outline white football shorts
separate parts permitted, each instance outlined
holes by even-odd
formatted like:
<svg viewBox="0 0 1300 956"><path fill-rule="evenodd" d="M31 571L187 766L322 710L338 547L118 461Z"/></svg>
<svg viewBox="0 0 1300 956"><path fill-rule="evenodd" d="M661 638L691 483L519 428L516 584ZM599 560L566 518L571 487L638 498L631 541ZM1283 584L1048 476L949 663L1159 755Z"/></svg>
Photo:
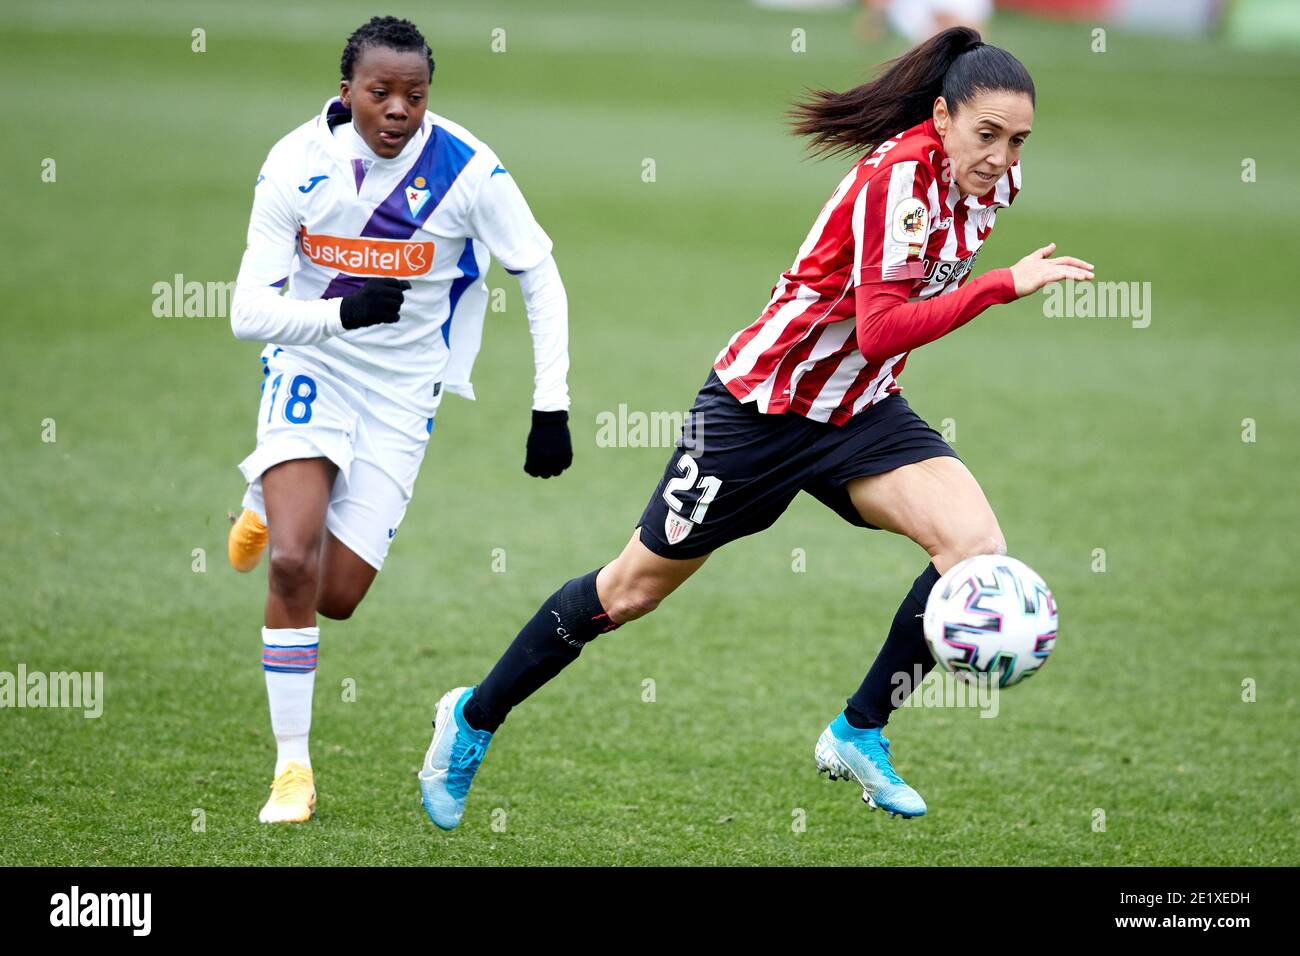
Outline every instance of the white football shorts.
<svg viewBox="0 0 1300 956"><path fill-rule="evenodd" d="M265 369L258 415L256 449L238 465L249 485L242 504L266 519L261 477L270 467L289 460L326 457L338 467L326 516L327 531L378 571L406 512L434 422L347 378L345 374L299 358L277 347L268 347L261 358Z"/></svg>

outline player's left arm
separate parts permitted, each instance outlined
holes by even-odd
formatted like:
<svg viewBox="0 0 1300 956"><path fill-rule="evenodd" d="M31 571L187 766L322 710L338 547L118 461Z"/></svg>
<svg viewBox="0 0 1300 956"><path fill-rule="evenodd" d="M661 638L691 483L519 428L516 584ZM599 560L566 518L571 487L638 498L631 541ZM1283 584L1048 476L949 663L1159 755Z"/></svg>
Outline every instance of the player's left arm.
<svg viewBox="0 0 1300 956"><path fill-rule="evenodd" d="M965 324L993 305L1008 303L1038 291L1049 283L1063 280L1090 281L1094 278L1093 264L1073 257L1051 257L1056 247L1053 243L1028 254L1012 267L995 269L959 286L958 290L918 301L909 301L911 281L860 283L856 289L856 323L859 348L869 361L878 362L937 340Z"/></svg>
<svg viewBox="0 0 1300 956"><path fill-rule="evenodd" d="M995 270L955 292L909 303L912 287L925 273L925 252L933 227L929 210L937 203L937 185L930 164L915 160L897 161L877 171L855 196L852 217L854 248L853 278L858 348L869 362L881 362L944 336L994 304L1016 298L1009 270Z"/></svg>
<svg viewBox="0 0 1300 956"><path fill-rule="evenodd" d="M546 478L561 474L572 462L572 446L568 426L568 299L551 251L552 243L533 215L511 175L496 161L493 171L481 185L468 219L472 234L486 243L490 252L519 280L533 343L535 371L531 428L527 443L524 470L531 476Z"/></svg>
<svg viewBox="0 0 1300 956"><path fill-rule="evenodd" d="M897 162L874 176L856 198L853 214L855 253L853 272L857 345L867 361L879 362L937 340L962 326L993 305L1008 303L1041 289L1047 283L1070 278L1084 282L1093 278L1092 264L1072 257L1050 258L1056 244L1034 251L1011 267L995 269L969 282L969 273L954 290L917 301L909 301L914 281L924 276L924 254L933 225L927 211L936 195L933 172L924 162Z"/></svg>

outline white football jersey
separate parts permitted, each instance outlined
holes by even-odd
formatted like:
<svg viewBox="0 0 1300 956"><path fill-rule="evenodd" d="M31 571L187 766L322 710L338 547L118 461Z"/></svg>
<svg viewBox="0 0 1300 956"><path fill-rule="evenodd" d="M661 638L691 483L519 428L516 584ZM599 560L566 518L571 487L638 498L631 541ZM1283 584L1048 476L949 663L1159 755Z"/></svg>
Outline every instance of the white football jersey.
<svg viewBox="0 0 1300 956"><path fill-rule="evenodd" d="M288 299L311 300L338 298L358 290L367 277L388 276L410 281L398 321L323 337L314 344L281 345L295 356L346 375L423 416L434 413L436 385L473 399L470 372L479 348L488 292L484 279L492 254L512 273L530 269L548 259L552 246L507 170L488 146L457 124L430 112L399 156L388 160L375 155L352 128L349 111L334 97L318 116L289 133L272 148L257 180L247 242L236 291L282 287Z"/></svg>

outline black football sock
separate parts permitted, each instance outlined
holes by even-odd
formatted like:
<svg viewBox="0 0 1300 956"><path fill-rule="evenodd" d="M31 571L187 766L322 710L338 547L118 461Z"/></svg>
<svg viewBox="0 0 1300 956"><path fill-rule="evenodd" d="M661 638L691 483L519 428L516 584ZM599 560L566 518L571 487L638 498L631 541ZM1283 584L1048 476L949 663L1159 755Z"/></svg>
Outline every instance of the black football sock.
<svg viewBox="0 0 1300 956"><path fill-rule="evenodd" d="M920 681L934 666L933 657L926 644L923 631L923 616L927 597L940 576L933 564L927 564L925 571L918 576L897 611L887 638L860 687L847 702L844 715L850 725L859 728L884 727L892 713L916 688Z"/></svg>
<svg viewBox="0 0 1300 956"><path fill-rule="evenodd" d="M599 602L595 581L599 571L593 571L583 577L570 580L551 596L524 627L466 704L462 713L472 728L495 732L512 708L528 697L576 659L585 645L596 637L616 628Z"/></svg>

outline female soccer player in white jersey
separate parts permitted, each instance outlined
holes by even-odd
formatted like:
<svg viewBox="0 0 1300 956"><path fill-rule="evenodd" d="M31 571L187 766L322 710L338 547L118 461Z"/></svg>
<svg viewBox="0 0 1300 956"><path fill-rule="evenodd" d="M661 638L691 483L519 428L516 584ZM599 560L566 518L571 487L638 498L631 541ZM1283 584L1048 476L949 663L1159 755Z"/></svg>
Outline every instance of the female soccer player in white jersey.
<svg viewBox="0 0 1300 956"><path fill-rule="evenodd" d="M234 335L266 343L256 449L239 465L249 484L241 517L230 532L230 558L238 570L252 570L269 538L270 554L262 658L278 752L270 798L259 814L263 823L309 820L317 800L307 743L319 636L316 615L345 620L356 609L381 567L407 507L443 392L473 396L468 373L479 346L488 290L483 281L492 254L519 279L532 335L536 370L525 470L538 477L556 476L572 462L567 420L567 301L547 238L511 177L492 150L460 126L425 109L434 65L426 40L408 20L373 18L350 37L342 55L340 97L274 145L256 181L250 228L232 305Z"/></svg>
<svg viewBox="0 0 1300 956"><path fill-rule="evenodd" d="M923 604L939 575L967 555L1006 550L997 521L977 482L944 440L909 408L896 383L911 350L948 334L991 305L1029 295L1052 281L1092 279L1092 265L1071 257L1051 258L1052 245L965 283L998 210L1010 204L1021 188L1019 156L1032 124L1035 95L1031 76L1009 52L983 44L974 30L953 27L901 56L874 81L844 93L822 92L796 109L797 129L823 151L866 151L834 190L758 320L736 334L716 358L682 438L625 549L607 566L568 582L547 600L479 686L449 691L437 704L434 736L420 776L423 805L435 824L450 829L461 821L469 784L506 713L571 662L593 638L651 612L726 542L768 528L801 490L811 494L854 525L905 534L928 552L929 560L907 595L866 678L815 745L816 767L860 782L867 803L906 817L925 813L925 802L894 771L883 727L897 703L895 677L934 666L922 634Z"/></svg>

